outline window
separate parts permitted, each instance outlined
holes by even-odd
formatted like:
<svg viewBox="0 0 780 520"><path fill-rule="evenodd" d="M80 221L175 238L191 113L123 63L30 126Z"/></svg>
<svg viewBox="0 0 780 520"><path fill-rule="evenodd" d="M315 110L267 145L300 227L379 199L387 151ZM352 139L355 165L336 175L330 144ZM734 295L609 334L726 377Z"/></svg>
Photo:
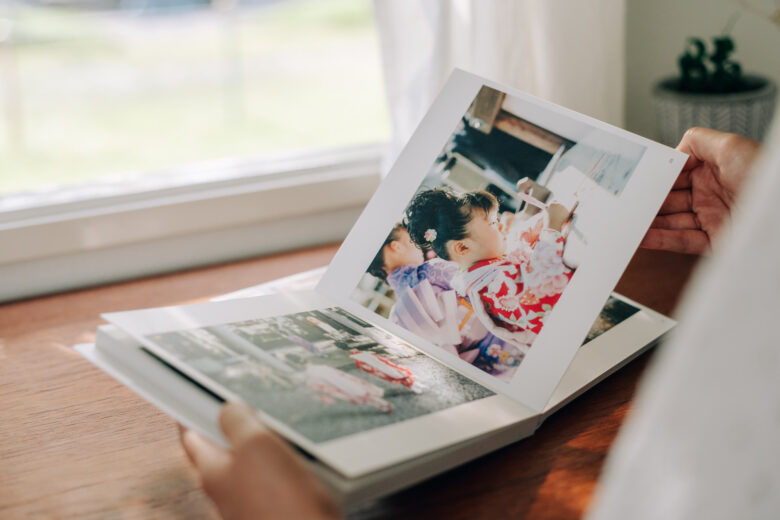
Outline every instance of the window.
<svg viewBox="0 0 780 520"><path fill-rule="evenodd" d="M268 227L273 219L273 201L286 200L288 205L306 205L304 185L334 190L330 208L320 200L310 203L320 211L356 211L367 200L378 177L380 144L389 138L389 126L381 80L379 50L371 3L367 0L289 0L240 2L233 0L44 0L37 2L6 2L0 13L0 241L0 269L49 260L146 241L172 241L178 236L261 225ZM221 255L226 258L338 238L332 235L261 248L244 247L240 253ZM44 238L57 232L60 246L54 247ZM112 217L124 228L111 233ZM171 260L165 269L184 265ZM156 270L151 264L138 273ZM259 217L249 216L260 206ZM72 281L56 288L76 286ZM146 220L154 213L154 225Z"/></svg>

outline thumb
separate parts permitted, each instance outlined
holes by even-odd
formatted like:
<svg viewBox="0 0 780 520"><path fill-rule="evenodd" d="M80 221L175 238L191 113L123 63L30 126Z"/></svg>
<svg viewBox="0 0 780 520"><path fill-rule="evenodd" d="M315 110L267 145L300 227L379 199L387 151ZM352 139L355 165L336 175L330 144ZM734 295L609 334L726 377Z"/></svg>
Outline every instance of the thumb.
<svg viewBox="0 0 780 520"><path fill-rule="evenodd" d="M229 453L208 439L193 431L186 429L181 429L181 443L188 457L194 466L198 469L204 480L208 479L210 475L220 474L230 461L230 457Z"/></svg>
<svg viewBox="0 0 780 520"><path fill-rule="evenodd" d="M723 149L724 140L729 138L729 134L711 129L702 127L693 127L686 131L676 149L689 155L690 156L685 165L684 170L690 169L702 162L717 162L718 155Z"/></svg>
<svg viewBox="0 0 780 520"><path fill-rule="evenodd" d="M260 420L253 409L244 403L238 402L228 402L222 408L219 419L220 426L225 436L232 446L238 446L245 442L258 433L267 431L266 427Z"/></svg>

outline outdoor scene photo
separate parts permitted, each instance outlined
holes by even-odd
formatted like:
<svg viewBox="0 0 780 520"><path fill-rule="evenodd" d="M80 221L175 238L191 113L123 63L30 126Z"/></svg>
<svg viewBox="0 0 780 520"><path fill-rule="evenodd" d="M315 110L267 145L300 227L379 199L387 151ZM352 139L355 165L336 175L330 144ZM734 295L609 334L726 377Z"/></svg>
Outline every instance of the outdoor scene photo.
<svg viewBox="0 0 780 520"><path fill-rule="evenodd" d="M363 321L340 308L330 308L287 315L150 335L146 337L180 364L194 371L313 442L323 442L414 418L494 395L491 391L452 370L413 348L394 336ZM209 384L210 389L224 398L229 397Z"/></svg>
<svg viewBox="0 0 780 520"><path fill-rule="evenodd" d="M566 114L483 86L455 129L393 228L386 231L386 238L352 294L356 302L501 380L511 380L579 267L587 259L589 239L594 230L613 224L604 208L614 207L645 151L645 147ZM621 311L596 323L589 340L633 314ZM633 306L611 297L612 310Z"/></svg>

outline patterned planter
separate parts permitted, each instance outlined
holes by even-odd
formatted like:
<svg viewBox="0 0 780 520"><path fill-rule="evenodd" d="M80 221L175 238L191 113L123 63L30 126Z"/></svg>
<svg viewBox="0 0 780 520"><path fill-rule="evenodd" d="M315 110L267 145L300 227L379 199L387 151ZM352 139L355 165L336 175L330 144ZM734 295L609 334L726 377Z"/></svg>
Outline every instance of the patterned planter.
<svg viewBox="0 0 780 520"><path fill-rule="evenodd" d="M687 129L694 126L701 126L739 134L758 140L762 140L774 113L778 89L776 84L769 79L753 76L745 76L746 80L757 87L745 92L725 94L704 94L675 91L676 79L665 79L654 87L653 97L659 141L670 146L676 146Z"/></svg>

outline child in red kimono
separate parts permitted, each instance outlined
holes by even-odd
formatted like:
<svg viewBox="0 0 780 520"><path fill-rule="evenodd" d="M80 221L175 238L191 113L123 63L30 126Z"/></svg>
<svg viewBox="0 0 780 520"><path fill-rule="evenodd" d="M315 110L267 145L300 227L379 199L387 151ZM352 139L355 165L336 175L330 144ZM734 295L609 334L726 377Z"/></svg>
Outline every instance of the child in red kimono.
<svg viewBox="0 0 780 520"><path fill-rule="evenodd" d="M451 283L457 292L469 298L473 305L475 314L493 334L527 350L543 326L545 317L549 314L573 275L573 271L563 263L564 238L561 232L573 213L560 204L551 203L545 212L513 228L508 239L499 229L497 218L498 204L494 196L486 192L470 192L460 196L446 189L438 188L418 193L407 208L409 233L415 242L428 245L441 257L457 263L461 267ZM513 246L507 252L507 241ZM500 357L501 352L492 353Z"/></svg>

